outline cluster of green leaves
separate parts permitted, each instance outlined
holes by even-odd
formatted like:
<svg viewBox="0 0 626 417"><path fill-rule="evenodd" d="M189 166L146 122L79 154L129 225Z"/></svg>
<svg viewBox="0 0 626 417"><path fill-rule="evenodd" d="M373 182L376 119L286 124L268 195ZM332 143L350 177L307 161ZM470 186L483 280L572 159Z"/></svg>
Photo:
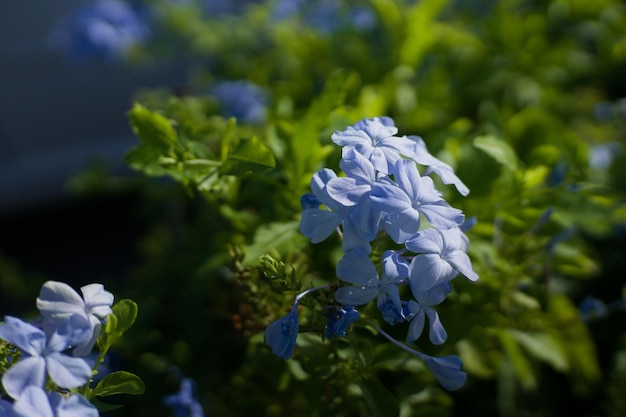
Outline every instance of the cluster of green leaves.
<svg viewBox="0 0 626 417"><path fill-rule="evenodd" d="M211 18L188 6L160 4L176 50L209 60L190 82L189 91L203 91L211 81L247 79L267 89L272 97L266 123L254 127L221 116L213 98L206 94L173 95L162 89L142 92L128 117L141 143L127 154L129 165L151 177L168 176L196 199L181 196L172 183L151 185L151 209L163 202L178 207L141 242L147 260L129 281L129 291L147 307L141 325L151 336L132 341L128 355L135 354L143 372L162 378L172 363L198 379L202 397L218 415L232 416L265 410L266 415L451 415L461 403L470 415L520 415L545 412L554 405L541 393L547 390L575 406L585 403L592 413L601 413L611 395L590 401L605 381L608 365L598 361L598 343L588 325L581 320L576 305L590 289L608 287L593 241L606 238L626 222L622 155L607 169L588 166L594 145L625 141L623 119L599 120L593 113L599 101L612 102L626 95L622 74L626 71L626 13L620 1L557 0L550 2L523 0L486 1L470 5L442 0L407 1L373 0L367 3L377 18L376 27L363 31L342 27L330 36L305 25L297 17L275 22L264 4L252 6L245 15ZM378 339L366 321L356 324L346 339L326 341L323 336L323 298L309 300L301 317L303 333L298 340L296 356L286 363L274 358L261 341L265 325L288 312L296 290L333 281L339 252L337 239L313 246L298 232L299 199L317 168L336 168L339 154L329 135L363 117L393 116L402 134L421 133L431 152L452 165L472 192L464 199L442 185L447 200L478 221L469 233L471 261L482 279L476 284L455 280L455 290L439 310L451 340L442 348L417 345L429 354L459 353L470 376L467 387L453 396L438 388L421 363ZM178 306L164 313L160 305ZM152 288L149 295L133 288ZM551 384L565 378L569 384Z"/></svg>

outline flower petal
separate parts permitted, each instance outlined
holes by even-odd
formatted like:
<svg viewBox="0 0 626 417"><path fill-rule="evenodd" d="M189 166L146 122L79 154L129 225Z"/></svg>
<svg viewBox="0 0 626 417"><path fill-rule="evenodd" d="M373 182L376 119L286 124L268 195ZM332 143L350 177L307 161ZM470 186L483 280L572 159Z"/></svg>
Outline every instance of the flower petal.
<svg viewBox="0 0 626 417"><path fill-rule="evenodd" d="M44 358L40 356L22 357L17 363L7 370L2 379L3 386L8 395L15 399L19 398L20 396L28 386L32 386L43 387L45 383L46 362Z"/></svg>
<svg viewBox="0 0 626 417"><path fill-rule="evenodd" d="M68 316L74 313L85 312L85 305L83 300L77 292L71 287L65 283L54 281L47 281L41 288L39 297L37 299L37 307L44 317L57 315Z"/></svg>
<svg viewBox="0 0 626 417"><path fill-rule="evenodd" d="M457 275L457 271L447 262L438 255L432 254L422 254L414 257L409 267L410 271L410 283L412 291L425 291L440 283L448 281L452 279Z"/></svg>
<svg viewBox="0 0 626 417"><path fill-rule="evenodd" d="M44 351L46 344L46 336L44 332L32 325L12 316L6 316L3 325L0 325L0 338L20 348L25 353L29 355L38 356Z"/></svg>
<svg viewBox="0 0 626 417"><path fill-rule="evenodd" d="M72 357L59 353L52 353L46 356L46 360L47 370L50 377L59 387L66 388L73 388L83 385L88 382L92 374L92 370L85 360L81 358Z"/></svg>
<svg viewBox="0 0 626 417"><path fill-rule="evenodd" d="M336 273L339 278L344 281L353 284L377 288L380 283L376 269L368 255L363 249L356 248L346 253L338 263L336 270ZM344 303L350 305L352 303Z"/></svg>
<svg viewBox="0 0 626 417"><path fill-rule="evenodd" d="M440 345L444 343L447 338L447 333L444 328L440 321L438 314L434 309L426 306L423 310L428 318L430 324L429 337L431 342L436 345Z"/></svg>
<svg viewBox="0 0 626 417"><path fill-rule="evenodd" d="M336 300L340 303L346 305L351 305L356 306L366 304L375 298L378 294L378 287L352 286L345 286L347 287L342 287L336 290L334 295Z"/></svg>

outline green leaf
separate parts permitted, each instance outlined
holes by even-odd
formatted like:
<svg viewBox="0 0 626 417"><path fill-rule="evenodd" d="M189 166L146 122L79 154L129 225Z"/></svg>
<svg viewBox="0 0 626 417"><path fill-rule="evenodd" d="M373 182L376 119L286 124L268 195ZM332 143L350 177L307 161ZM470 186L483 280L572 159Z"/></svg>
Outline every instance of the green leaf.
<svg viewBox="0 0 626 417"><path fill-rule="evenodd" d="M555 341L551 335L545 333L535 332L524 332L512 329L509 331L523 348L532 356L549 364L557 370L564 372L569 370L569 364L566 355Z"/></svg>
<svg viewBox="0 0 626 417"><path fill-rule="evenodd" d="M258 261L259 257L273 250L281 254L301 250L306 244L306 238L299 231L299 221L293 221L291 222L278 222L261 225L257 230L252 244L243 247L245 253L244 264L249 265Z"/></svg>
<svg viewBox="0 0 626 417"><path fill-rule="evenodd" d="M509 144L502 140L490 135L477 137L473 140L473 145L487 154L499 163L512 171L517 170L518 161L517 156L513 148Z"/></svg>
<svg viewBox="0 0 626 417"><path fill-rule="evenodd" d="M240 175L250 172L261 172L276 166L274 156L270 149L256 137L252 136L251 138L246 138L240 139L238 143L233 150L229 153L222 170L223 174Z"/></svg>
<svg viewBox="0 0 626 417"><path fill-rule="evenodd" d="M133 131L139 138L144 145L163 148L164 147L175 146L177 143L177 135L169 120L163 116L144 107L135 103L129 114L131 124Z"/></svg>
<svg viewBox="0 0 626 417"><path fill-rule="evenodd" d="M141 145L140 145L133 148L126 154L125 159L128 164L134 169L140 171L149 176L163 176L168 174L168 170L163 167L158 161L163 155L163 150L159 148Z"/></svg>
<svg viewBox="0 0 626 417"><path fill-rule="evenodd" d="M116 371L104 377L97 385L94 389L92 395L102 397L113 395L122 394L139 395L143 394L145 390L145 386L142 380L137 376L131 373L124 371Z"/></svg>
<svg viewBox="0 0 626 417"><path fill-rule="evenodd" d="M117 326L115 331L120 335L130 328L134 323L136 319L138 312L138 307L136 303L129 299L124 299L112 306L113 313L117 319Z"/></svg>
<svg viewBox="0 0 626 417"><path fill-rule="evenodd" d="M363 393L363 397L370 410L369 415L380 417L397 417L399 414L399 407L397 399L393 396L391 392L386 388L376 379L368 378L358 383Z"/></svg>
<svg viewBox="0 0 626 417"><path fill-rule="evenodd" d="M107 403L100 401L96 398L90 398L90 402L95 406L96 406L98 410L100 413L104 413L118 409L122 408L123 406L122 405L112 404Z"/></svg>
<svg viewBox="0 0 626 417"><path fill-rule="evenodd" d="M522 386L527 389L533 389L537 387L537 382L531 364L520 348L519 344L509 329L501 329L498 332L500 342L504 351L508 357L518 379Z"/></svg>

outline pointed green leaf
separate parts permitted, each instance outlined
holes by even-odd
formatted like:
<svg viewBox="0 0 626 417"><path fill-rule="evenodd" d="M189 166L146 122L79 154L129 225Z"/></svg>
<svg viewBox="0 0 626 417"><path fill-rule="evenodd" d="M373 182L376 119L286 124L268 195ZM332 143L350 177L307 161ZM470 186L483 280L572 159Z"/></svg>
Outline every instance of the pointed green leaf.
<svg viewBox="0 0 626 417"><path fill-rule="evenodd" d="M513 148L503 140L490 135L477 137L473 140L473 145L487 154L503 166L513 171L517 168L518 161L517 156Z"/></svg>
<svg viewBox="0 0 626 417"><path fill-rule="evenodd" d="M116 371L104 377L93 390L93 395L101 397L120 394L124 394L139 395L143 394L145 390L145 386L142 380L137 376L131 373L124 371Z"/></svg>
<svg viewBox="0 0 626 417"><path fill-rule="evenodd" d="M129 113L130 120L133 131L139 138L144 145L155 147L167 147L176 145L177 141L177 135L169 120L163 116L144 107L136 103Z"/></svg>

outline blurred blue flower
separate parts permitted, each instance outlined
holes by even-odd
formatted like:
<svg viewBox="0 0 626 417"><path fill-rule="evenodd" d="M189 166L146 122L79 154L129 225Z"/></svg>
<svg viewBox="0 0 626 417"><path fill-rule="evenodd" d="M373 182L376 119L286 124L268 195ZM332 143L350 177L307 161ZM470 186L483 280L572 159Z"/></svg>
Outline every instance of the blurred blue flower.
<svg viewBox="0 0 626 417"><path fill-rule="evenodd" d="M266 121L267 111L266 107L269 100L269 95L265 90L254 84L248 81L239 80L241 81L227 81L219 83L209 89L209 93L215 97L221 107L224 117L235 117L238 121L250 124L261 124Z"/></svg>
<svg viewBox="0 0 626 417"><path fill-rule="evenodd" d="M298 305L297 301L293 303L291 311L285 316L276 320L269 324L264 333L265 341L266 345L269 346L274 354L283 359L289 359L293 353L298 333Z"/></svg>
<svg viewBox="0 0 626 417"><path fill-rule="evenodd" d="M329 312L329 318L326 329L326 336L329 340L334 336L340 336L345 337L347 329L349 328L351 324L359 320L360 314L353 306L332 306Z"/></svg>
<svg viewBox="0 0 626 417"><path fill-rule="evenodd" d="M324 33L332 33L343 28L347 28L361 30L368 30L374 27L377 21L376 15L371 8L363 6L352 7L344 2L337 0L320 0L307 2L306 0L277 0L272 4L271 12L274 19L278 21L295 17L300 18L304 24Z"/></svg>
<svg viewBox="0 0 626 417"><path fill-rule="evenodd" d="M434 286L452 280L460 272L467 278L473 281L478 280L478 275L473 271L470 259L466 253L468 243L467 238L459 228L443 230L431 228L419 232L406 242L406 248L417 254L412 260L409 267L410 286L414 293L421 291L426 291Z"/></svg>
<svg viewBox="0 0 626 417"><path fill-rule="evenodd" d="M597 298L590 296L586 296L579 305L579 313L581 320L585 322L589 322L595 319L603 318L607 316L609 312L607 305L601 300Z"/></svg>
<svg viewBox="0 0 626 417"><path fill-rule="evenodd" d="M404 306L405 316L410 322L408 334L406 339L407 343L413 343L421 336L427 316L430 324L429 337L431 342L436 345L442 344L447 338L447 334L439 319L438 313L431 307L441 303L452 290L451 285L447 282L442 284L437 285L426 291L412 291L416 301L411 300Z"/></svg>
<svg viewBox="0 0 626 417"><path fill-rule="evenodd" d="M81 61L97 58L102 58L109 61L114 61L122 59L132 47L146 41L150 34L146 18L138 12L127 2L119 0L90 0L79 7L57 24L49 38L49 44L52 48L60 50L66 53L71 57Z"/></svg>
<svg viewBox="0 0 626 417"><path fill-rule="evenodd" d="M179 392L164 397L163 404L172 408L176 417L203 417L204 413L201 404L196 399L194 393L194 381L190 378L183 378L180 384L180 388Z"/></svg>
<svg viewBox="0 0 626 417"><path fill-rule="evenodd" d="M111 306L114 300L113 294L105 290L102 284L94 283L81 287L82 297L71 287L66 283L54 281L47 281L42 286L37 302L37 307L44 318L43 327L47 334L51 334L69 317L76 314L83 316L90 325L90 337L81 343L75 346L73 352L74 356L85 356L90 353L101 330L102 322L112 311Z"/></svg>
<svg viewBox="0 0 626 417"><path fill-rule="evenodd" d="M590 168L603 169L608 169L611 165L614 159L620 155L622 151L622 146L617 142L609 142L603 144L595 145L590 147L589 164Z"/></svg>
<svg viewBox="0 0 626 417"><path fill-rule="evenodd" d="M420 227L420 216L423 215L433 226L446 229L458 226L463 222L464 217L461 211L450 206L436 189L431 177L421 177L414 161L401 159L395 162L391 172L394 177L394 181L386 177L373 184L370 194L373 206L386 214L383 218L383 228L396 243L403 243L418 231Z"/></svg>
<svg viewBox="0 0 626 417"><path fill-rule="evenodd" d="M2 383L6 391L12 398L17 399L28 386L44 387L47 373L54 383L63 388L71 388L80 386L86 383L92 375L92 370L84 359L65 355L61 353L76 344L82 342L90 336L90 325L87 319L79 314L75 314L66 319L48 339L43 331L17 318L9 316L5 318L4 324L0 326L0 338L18 347L22 354L21 359L2 376Z"/></svg>
<svg viewBox="0 0 626 417"><path fill-rule="evenodd" d="M337 275L341 280L355 285L338 288L335 292L335 299L345 305L363 305L377 297L377 307L386 313L383 317L391 315L387 311L390 307L396 316L403 317L402 304L400 298L398 286L408 278L408 264L392 251L386 251L383 255L383 273L380 279L374 265L366 252L359 248L355 248L344 255L337 265Z"/></svg>
<svg viewBox="0 0 626 417"><path fill-rule="evenodd" d="M13 417L72 417L76 416L85 417L98 417L100 412L86 398L81 395L75 394L70 394L66 396L56 392L46 392L42 388L34 386L28 386L16 401L13 408Z"/></svg>

